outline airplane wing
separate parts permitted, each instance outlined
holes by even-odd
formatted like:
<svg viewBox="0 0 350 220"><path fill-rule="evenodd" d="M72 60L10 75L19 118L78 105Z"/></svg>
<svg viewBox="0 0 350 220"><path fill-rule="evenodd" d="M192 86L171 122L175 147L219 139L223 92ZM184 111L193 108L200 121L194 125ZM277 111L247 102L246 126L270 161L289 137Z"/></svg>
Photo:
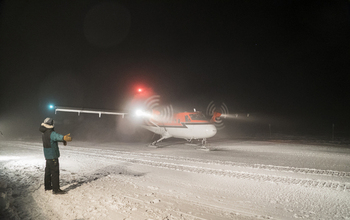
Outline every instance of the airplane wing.
<svg viewBox="0 0 350 220"><path fill-rule="evenodd" d="M81 113L98 114L100 118L102 114L111 115L121 115L124 119L124 116L129 113L126 113L110 111L95 110L80 108L82 109L77 108L73 108L67 107L56 106L55 109L55 115L58 112L76 112L79 116Z"/></svg>

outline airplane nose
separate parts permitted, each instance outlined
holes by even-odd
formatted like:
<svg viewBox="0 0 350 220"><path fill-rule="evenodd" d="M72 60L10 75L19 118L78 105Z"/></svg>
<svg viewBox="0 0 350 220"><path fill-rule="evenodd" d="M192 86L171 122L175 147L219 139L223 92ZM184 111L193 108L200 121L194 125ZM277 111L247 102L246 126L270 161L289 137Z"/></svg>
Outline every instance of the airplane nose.
<svg viewBox="0 0 350 220"><path fill-rule="evenodd" d="M217 132L217 130L215 126L213 125L209 125L207 129L206 130L207 135L210 137L214 136Z"/></svg>

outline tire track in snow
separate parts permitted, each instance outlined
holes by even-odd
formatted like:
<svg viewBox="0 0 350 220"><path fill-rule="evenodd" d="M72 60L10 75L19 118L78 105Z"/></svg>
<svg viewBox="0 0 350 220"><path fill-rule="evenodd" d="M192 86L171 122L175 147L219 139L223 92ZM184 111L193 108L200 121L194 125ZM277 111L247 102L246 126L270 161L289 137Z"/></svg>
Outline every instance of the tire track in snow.
<svg viewBox="0 0 350 220"><path fill-rule="evenodd" d="M130 156L143 156L145 155L126 152L121 152L122 156L116 155L114 151L108 152L108 154L101 154L101 151L91 152L86 152L82 151L78 152L71 150L67 150L75 154L83 154L88 156L97 157L103 158L104 160L108 158L125 162L129 162L135 164L145 165L159 168L163 168L172 170L202 174L216 175L221 176L242 179L275 183L288 184L298 185L300 186L307 187L328 188L339 191L345 191L350 192L350 183L346 182L339 182L323 180L317 180L298 178L283 176L270 175L254 173L237 171L218 169L204 167L192 165L177 164L173 163L150 160L141 159L132 157L125 157L126 154ZM157 159L165 159L170 156L158 155ZM193 158L188 159L192 162L198 162L189 159ZM335 174L338 171L334 171ZM106 153L105 151L102 153Z"/></svg>
<svg viewBox="0 0 350 220"><path fill-rule="evenodd" d="M194 162L206 164L226 165L228 166L250 168L261 169L273 171L298 173L307 174L323 175L327 176L344 177L350 177L350 172L327 170L304 168L291 167L271 165L259 164L252 164L240 163L229 161L212 160L204 159L175 156L162 155L149 153L138 153L123 151L108 150L92 149L90 148L78 147L85 152L90 152L100 154L103 152L103 154L114 155L119 155L136 156L136 157L140 156L152 158L157 159L161 159L177 161ZM17 144L19 147L23 147L27 148L29 147L37 149L37 143L31 143L23 142L25 143ZM62 150L70 152L75 152L74 150L62 149Z"/></svg>
<svg viewBox="0 0 350 220"><path fill-rule="evenodd" d="M147 153L137 153L121 151L103 150L104 153L108 153L108 155L119 155L136 156L136 157L140 156L157 159L161 159L177 161L194 162L206 164L226 165L229 166L238 167L251 168L268 170L272 171L287 172L300 173L305 174L309 174L322 175L340 177L350 177L350 172L337 171L331 170L323 170L319 169L303 168L291 167L271 165L259 164L250 164L240 163L229 161L212 160L204 159L175 156L162 155ZM87 148L83 150L85 150L94 152L99 154L102 152L98 150L94 150Z"/></svg>

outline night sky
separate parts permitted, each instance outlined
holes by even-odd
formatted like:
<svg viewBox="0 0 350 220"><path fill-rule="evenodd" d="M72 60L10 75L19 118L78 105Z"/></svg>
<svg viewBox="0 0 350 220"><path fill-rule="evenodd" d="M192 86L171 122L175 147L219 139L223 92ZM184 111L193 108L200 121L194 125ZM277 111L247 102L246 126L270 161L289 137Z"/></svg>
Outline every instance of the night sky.
<svg viewBox="0 0 350 220"><path fill-rule="evenodd" d="M258 114L310 121L310 125L317 121L327 124L335 123L343 129L349 129L350 125L350 2L346 0L254 1L109 1L86 0L66 1L43 1L8 0L1 1L0 52L1 93L0 100L0 130L13 123L20 126L10 132L25 133L24 129L36 129L46 116L51 116L47 108L48 104L88 108L125 110L126 103L133 98L135 89L139 86L150 89L161 96L163 102L190 111L195 107L204 110L210 101L225 102L231 112L248 112L252 115Z"/></svg>

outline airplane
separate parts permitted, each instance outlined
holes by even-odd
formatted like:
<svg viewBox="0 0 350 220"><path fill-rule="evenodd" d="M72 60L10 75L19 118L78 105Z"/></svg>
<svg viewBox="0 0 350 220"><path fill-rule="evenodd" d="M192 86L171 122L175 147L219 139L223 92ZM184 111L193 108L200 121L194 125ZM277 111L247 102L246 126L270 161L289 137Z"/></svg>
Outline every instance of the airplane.
<svg viewBox="0 0 350 220"><path fill-rule="evenodd" d="M158 101L160 96L154 95L149 98L144 102L149 111L137 110L134 115L143 119L143 122L140 126L162 137L149 145L156 148L158 143L165 139L172 138L170 137L184 139L191 143L194 140L201 140L201 148L206 150L207 139L216 135L218 128L214 125L222 125L220 117L222 114L211 104L207 112L212 117L209 119L202 113L195 110L192 112L185 112L173 113L173 109L171 105L166 107L159 107ZM100 118L103 114L110 115L118 115L124 117L131 114L129 113L110 111L105 111L86 109L82 109L66 107L55 106L55 114L58 112L74 112L80 115L81 113L98 114ZM225 105L224 113L229 113L227 108ZM54 108L51 104L49 108Z"/></svg>
<svg viewBox="0 0 350 220"><path fill-rule="evenodd" d="M215 112L211 119L209 120L200 112L194 110L193 112L181 112L173 115L173 117L164 118L159 111L153 110L151 115L147 113L142 112L138 112L138 115L146 116L147 120L140 126L154 133L158 134L162 137L156 141L150 144L154 146L159 142L170 137L186 139L189 143L193 140L197 140L202 139L202 146L204 147L207 142L207 138L211 138L217 133L217 129L214 124L214 122L217 118L221 116L221 113Z"/></svg>

